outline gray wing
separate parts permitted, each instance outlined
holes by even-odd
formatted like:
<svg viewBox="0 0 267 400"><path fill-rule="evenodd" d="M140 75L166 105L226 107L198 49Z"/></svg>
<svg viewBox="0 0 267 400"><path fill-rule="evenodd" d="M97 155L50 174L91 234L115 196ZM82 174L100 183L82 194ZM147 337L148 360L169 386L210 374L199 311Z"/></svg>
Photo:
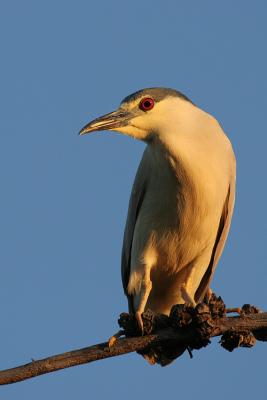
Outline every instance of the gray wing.
<svg viewBox="0 0 267 400"><path fill-rule="evenodd" d="M132 296L127 293L127 288L129 280L130 273L131 259L131 254L132 244L135 227L139 212L141 208L145 194L146 188L146 169L145 152L140 163L135 179L130 198L127 219L124 234L122 253L121 262L121 272L122 280L124 291L128 299L129 309L130 312L133 312Z"/></svg>
<svg viewBox="0 0 267 400"><path fill-rule="evenodd" d="M234 207L235 195L235 172L230 182L228 191L223 208L219 224L218 230L209 265L205 273L195 294L195 300L197 303L202 301L208 289L218 262L223 250L227 237L229 230Z"/></svg>

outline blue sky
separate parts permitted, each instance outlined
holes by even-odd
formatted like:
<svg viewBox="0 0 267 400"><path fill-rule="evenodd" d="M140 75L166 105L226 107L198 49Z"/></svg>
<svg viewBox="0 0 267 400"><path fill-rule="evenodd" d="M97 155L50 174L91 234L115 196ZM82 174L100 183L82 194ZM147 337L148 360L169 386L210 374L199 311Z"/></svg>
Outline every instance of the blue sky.
<svg viewBox="0 0 267 400"><path fill-rule="evenodd" d="M266 19L267 7L265 1L163 1L155 0L127 2L121 0L107 1L30 1L8 0L0 3L1 71L0 165L1 193L0 207L1 277L0 285L1 323L0 368L4 369L36 359L103 341L117 329L117 316L127 308L120 281L120 252L130 189L145 144L114 133L101 132L81 138L76 134L84 124L94 117L113 110L125 96L140 88L154 86L173 87L183 92L202 108L216 116L232 141L237 156L237 200L231 231L212 286L224 299L228 306L238 306L248 302L267 310L266 287L267 192L266 185L266 120L267 92ZM185 355L167 368L149 366L140 356L133 354L66 370L0 389L0 397L6 400L47 399L120 398L134 399L143 396L193 399L197 396L219 400L236 396L247 400L253 396L261 398L266 391L266 345L259 343L251 350L237 350L231 354L221 349L216 338L207 349L195 353L192 361Z"/></svg>

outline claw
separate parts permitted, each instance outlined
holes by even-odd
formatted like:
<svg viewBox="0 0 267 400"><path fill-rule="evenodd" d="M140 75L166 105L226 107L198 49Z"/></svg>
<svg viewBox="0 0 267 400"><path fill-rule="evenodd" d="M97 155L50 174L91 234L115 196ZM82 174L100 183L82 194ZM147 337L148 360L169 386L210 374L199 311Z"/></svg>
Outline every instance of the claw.
<svg viewBox="0 0 267 400"><path fill-rule="evenodd" d="M141 332L142 337L144 333L144 329L142 317L140 312L138 311L136 311L135 315L138 326Z"/></svg>
<svg viewBox="0 0 267 400"><path fill-rule="evenodd" d="M108 347L109 349L114 346L116 342L120 337L124 335L124 331L121 330L119 331L113 335L108 339Z"/></svg>

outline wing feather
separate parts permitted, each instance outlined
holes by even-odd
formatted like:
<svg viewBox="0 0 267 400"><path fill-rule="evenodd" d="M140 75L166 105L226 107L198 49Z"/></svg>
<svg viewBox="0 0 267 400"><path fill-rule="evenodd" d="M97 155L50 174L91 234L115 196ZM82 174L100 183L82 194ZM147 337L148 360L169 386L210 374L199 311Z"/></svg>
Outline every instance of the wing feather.
<svg viewBox="0 0 267 400"><path fill-rule="evenodd" d="M129 307L129 312L134 312L133 308L132 297L127 293L127 289L130 275L131 259L131 255L132 245L135 227L138 216L142 205L146 190L146 183L145 152L140 163L135 179L130 198L127 219L124 234L122 253L121 262L121 272L122 280L124 291L128 299Z"/></svg>
<svg viewBox="0 0 267 400"><path fill-rule="evenodd" d="M210 262L208 267L203 277L195 294L195 300L197 303L203 300L212 279L218 262L223 250L227 237L229 230L234 207L235 195L235 174L233 174L223 208L220 220L217 234L212 253Z"/></svg>

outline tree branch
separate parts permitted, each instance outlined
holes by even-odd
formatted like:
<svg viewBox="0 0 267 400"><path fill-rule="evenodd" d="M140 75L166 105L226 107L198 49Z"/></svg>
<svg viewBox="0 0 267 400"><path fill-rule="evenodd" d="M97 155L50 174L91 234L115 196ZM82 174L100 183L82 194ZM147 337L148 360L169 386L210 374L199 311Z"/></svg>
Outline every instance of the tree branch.
<svg viewBox="0 0 267 400"><path fill-rule="evenodd" d="M192 349L192 345L196 340L196 328L190 324L184 327L173 327L173 324L150 334L137 337L127 337L122 339L118 339L110 349L107 342L84 348L67 352L36 361L10 369L0 371L0 385L13 383L21 381L44 374L82 364L117 356L136 351L143 351L148 348L169 343L188 347ZM221 345L231 351L238 346L250 347L254 344L252 340L246 342L245 337L249 336L263 341L267 341L267 312L262 312L256 313L255 308L247 310L247 313L243 312L238 316L228 317L224 314L221 318L213 318L209 323L209 327L208 338L222 335Z"/></svg>

